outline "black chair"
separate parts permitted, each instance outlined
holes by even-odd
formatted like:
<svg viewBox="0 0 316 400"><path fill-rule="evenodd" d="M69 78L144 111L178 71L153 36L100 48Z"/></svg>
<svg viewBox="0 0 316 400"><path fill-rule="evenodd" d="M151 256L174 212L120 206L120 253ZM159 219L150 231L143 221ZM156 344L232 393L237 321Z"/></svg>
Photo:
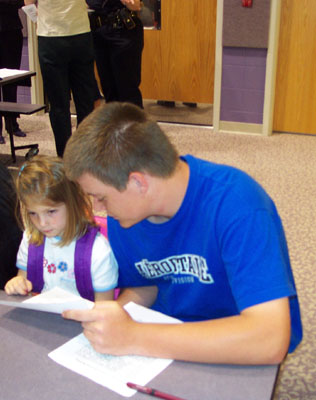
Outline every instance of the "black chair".
<svg viewBox="0 0 316 400"><path fill-rule="evenodd" d="M0 113L1 115L10 117L19 114L24 114L29 115L37 112L46 108L46 105L32 104L23 103L7 102L0 102ZM30 149L25 157L28 159L35 155L39 152L38 144L32 144L19 146L15 146L14 142L13 127L13 122L11 118L8 118L8 123L7 130L9 134L10 140L11 153L12 159L15 164L16 158L15 151L22 149Z"/></svg>

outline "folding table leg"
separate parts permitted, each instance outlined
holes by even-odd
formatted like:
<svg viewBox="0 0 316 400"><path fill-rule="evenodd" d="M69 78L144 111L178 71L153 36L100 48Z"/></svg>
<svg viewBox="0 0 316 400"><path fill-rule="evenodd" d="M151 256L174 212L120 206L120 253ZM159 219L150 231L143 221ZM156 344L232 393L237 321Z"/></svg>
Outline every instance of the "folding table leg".
<svg viewBox="0 0 316 400"><path fill-rule="evenodd" d="M11 118L8 118L7 121L7 130L9 134L10 140L10 141L11 154L12 158L14 164L16 162L15 147L14 143L13 126L13 122Z"/></svg>

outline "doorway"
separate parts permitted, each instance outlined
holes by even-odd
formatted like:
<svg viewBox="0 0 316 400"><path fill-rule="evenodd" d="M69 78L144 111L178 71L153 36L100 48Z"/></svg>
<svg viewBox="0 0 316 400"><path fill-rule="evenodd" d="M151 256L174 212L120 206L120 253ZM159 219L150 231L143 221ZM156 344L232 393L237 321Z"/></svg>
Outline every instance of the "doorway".
<svg viewBox="0 0 316 400"><path fill-rule="evenodd" d="M215 56L216 22L216 0L192 0L188 1L178 0L161 0L161 30L145 30L145 42L143 54L141 91L143 95L145 109L156 121L204 125L213 125L213 104Z"/></svg>

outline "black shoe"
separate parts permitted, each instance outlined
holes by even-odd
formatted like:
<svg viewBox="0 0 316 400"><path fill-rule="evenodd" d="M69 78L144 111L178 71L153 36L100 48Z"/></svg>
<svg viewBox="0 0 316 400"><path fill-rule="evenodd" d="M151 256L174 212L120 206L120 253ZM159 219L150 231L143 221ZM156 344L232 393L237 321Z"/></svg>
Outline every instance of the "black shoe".
<svg viewBox="0 0 316 400"><path fill-rule="evenodd" d="M5 139L1 134L0 137L0 144L5 144Z"/></svg>
<svg viewBox="0 0 316 400"><path fill-rule="evenodd" d="M11 118L11 129L13 130L13 134L18 137L26 137L26 134L21 130L17 121L16 118ZM10 121L8 118L6 121L6 130L8 131Z"/></svg>
<svg viewBox="0 0 316 400"><path fill-rule="evenodd" d="M187 102L183 102L183 106L184 105L191 108L196 108L197 107L197 103Z"/></svg>
<svg viewBox="0 0 316 400"><path fill-rule="evenodd" d="M19 128L13 132L14 135L18 137L26 137L27 135Z"/></svg>
<svg viewBox="0 0 316 400"><path fill-rule="evenodd" d="M158 100L157 103L158 105L173 108L171 107L175 107L175 102L173 101Z"/></svg>

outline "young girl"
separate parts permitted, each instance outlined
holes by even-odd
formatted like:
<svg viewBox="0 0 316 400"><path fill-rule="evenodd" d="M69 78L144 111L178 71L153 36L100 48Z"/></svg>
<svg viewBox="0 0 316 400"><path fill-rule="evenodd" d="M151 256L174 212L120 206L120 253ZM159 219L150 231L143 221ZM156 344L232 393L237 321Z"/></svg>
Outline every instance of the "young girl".
<svg viewBox="0 0 316 400"><path fill-rule="evenodd" d="M62 160L56 157L36 156L22 166L17 179L17 193L25 226L25 230L17 257L18 275L6 283L5 288L6 293L10 295L17 294L25 295L32 291L37 292L45 291L57 286L93 301L108 300L113 299L113 291L117 284L118 270L116 261L107 240L98 230L94 223L91 205L90 201L82 191L77 183L68 180L64 172Z"/></svg>

